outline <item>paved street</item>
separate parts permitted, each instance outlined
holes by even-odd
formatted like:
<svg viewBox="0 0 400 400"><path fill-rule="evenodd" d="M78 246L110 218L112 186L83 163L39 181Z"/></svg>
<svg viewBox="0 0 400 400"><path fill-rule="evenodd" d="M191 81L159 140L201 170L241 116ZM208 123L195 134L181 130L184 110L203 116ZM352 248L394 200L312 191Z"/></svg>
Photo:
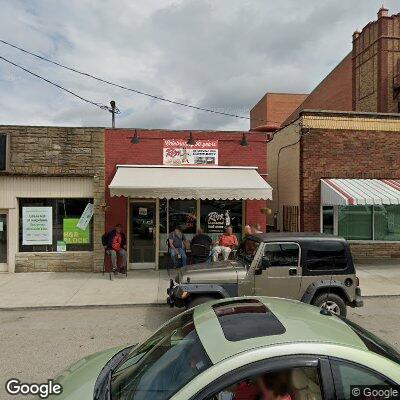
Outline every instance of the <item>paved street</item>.
<svg viewBox="0 0 400 400"><path fill-rule="evenodd" d="M135 307L72 309L15 311L0 311L0 352L1 356L0 371L0 399L16 399L16 397L6 396L4 389L4 381L11 377L16 377L26 382L41 382L55 376L71 363L88 354L107 348L123 344L134 343L141 340L151 333L163 322L178 312L164 306L142 307ZM363 309L352 310L350 314L351 319L392 343L400 349L400 296L389 298L367 298Z"/></svg>

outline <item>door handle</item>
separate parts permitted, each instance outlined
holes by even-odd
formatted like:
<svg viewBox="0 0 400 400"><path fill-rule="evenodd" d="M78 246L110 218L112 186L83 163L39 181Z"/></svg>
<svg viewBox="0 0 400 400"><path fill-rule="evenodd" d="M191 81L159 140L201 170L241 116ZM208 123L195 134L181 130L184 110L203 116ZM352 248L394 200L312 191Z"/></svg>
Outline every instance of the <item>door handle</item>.
<svg viewBox="0 0 400 400"><path fill-rule="evenodd" d="M295 268L290 268L289 271L289 275L292 276L296 276L297 274L297 269Z"/></svg>

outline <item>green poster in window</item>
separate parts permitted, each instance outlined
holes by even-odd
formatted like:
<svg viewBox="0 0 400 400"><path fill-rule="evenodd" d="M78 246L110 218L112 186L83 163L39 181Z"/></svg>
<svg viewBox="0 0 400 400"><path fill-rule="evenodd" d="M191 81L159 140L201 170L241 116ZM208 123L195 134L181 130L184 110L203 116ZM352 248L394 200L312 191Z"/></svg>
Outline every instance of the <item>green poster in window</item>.
<svg viewBox="0 0 400 400"><path fill-rule="evenodd" d="M83 230L76 226L79 222L79 218L63 218L63 239L66 244L90 244L90 236L89 225Z"/></svg>

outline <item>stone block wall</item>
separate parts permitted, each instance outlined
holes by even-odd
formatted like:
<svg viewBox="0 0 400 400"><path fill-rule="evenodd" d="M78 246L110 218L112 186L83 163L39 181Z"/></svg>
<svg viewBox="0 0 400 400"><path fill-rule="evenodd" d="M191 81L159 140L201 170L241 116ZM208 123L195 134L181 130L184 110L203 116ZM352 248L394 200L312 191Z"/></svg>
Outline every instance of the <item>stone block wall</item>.
<svg viewBox="0 0 400 400"><path fill-rule="evenodd" d="M105 228L105 221L104 212L101 206L104 202L104 177L105 167L104 144L104 128L43 127L21 126L0 126L0 133L6 133L9 137L8 169L4 172L0 172L0 176L4 175L11 176L80 177L90 177L94 183L94 214L93 227L94 252L37 253L26 255L22 253L16 254L16 271L50 270L88 270L101 271L104 253L101 243L101 238ZM31 257L31 262L27 259Z"/></svg>
<svg viewBox="0 0 400 400"><path fill-rule="evenodd" d="M93 263L94 259L93 252L67 252L63 253L18 253L16 256L16 268L15 272L89 272L93 271Z"/></svg>

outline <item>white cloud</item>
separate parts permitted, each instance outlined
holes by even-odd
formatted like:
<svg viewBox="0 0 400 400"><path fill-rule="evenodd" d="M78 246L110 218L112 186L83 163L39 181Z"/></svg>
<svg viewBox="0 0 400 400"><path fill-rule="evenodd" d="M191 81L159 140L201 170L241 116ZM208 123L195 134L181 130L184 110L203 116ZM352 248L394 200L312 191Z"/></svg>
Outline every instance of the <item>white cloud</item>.
<svg viewBox="0 0 400 400"><path fill-rule="evenodd" d="M338 2L334 0L300 2L295 0L282 0L278 3L264 0L221 0L217 1L195 0L138 1L60 0L13 1L1 0L0 37L6 40L82 70L134 88L177 100L236 114L248 115L248 111L266 91L308 92L351 50L351 34L375 18L382 0L351 0ZM158 102L132 93L122 91L74 74L20 53L0 44L0 54L92 100L106 104L113 98L123 113L117 117L117 125L127 127L209 129L248 129L248 121L213 115ZM109 114L82 102L0 61L0 124L36 124L108 126L110 122ZM392 13L399 12L397 0L384 2Z"/></svg>

